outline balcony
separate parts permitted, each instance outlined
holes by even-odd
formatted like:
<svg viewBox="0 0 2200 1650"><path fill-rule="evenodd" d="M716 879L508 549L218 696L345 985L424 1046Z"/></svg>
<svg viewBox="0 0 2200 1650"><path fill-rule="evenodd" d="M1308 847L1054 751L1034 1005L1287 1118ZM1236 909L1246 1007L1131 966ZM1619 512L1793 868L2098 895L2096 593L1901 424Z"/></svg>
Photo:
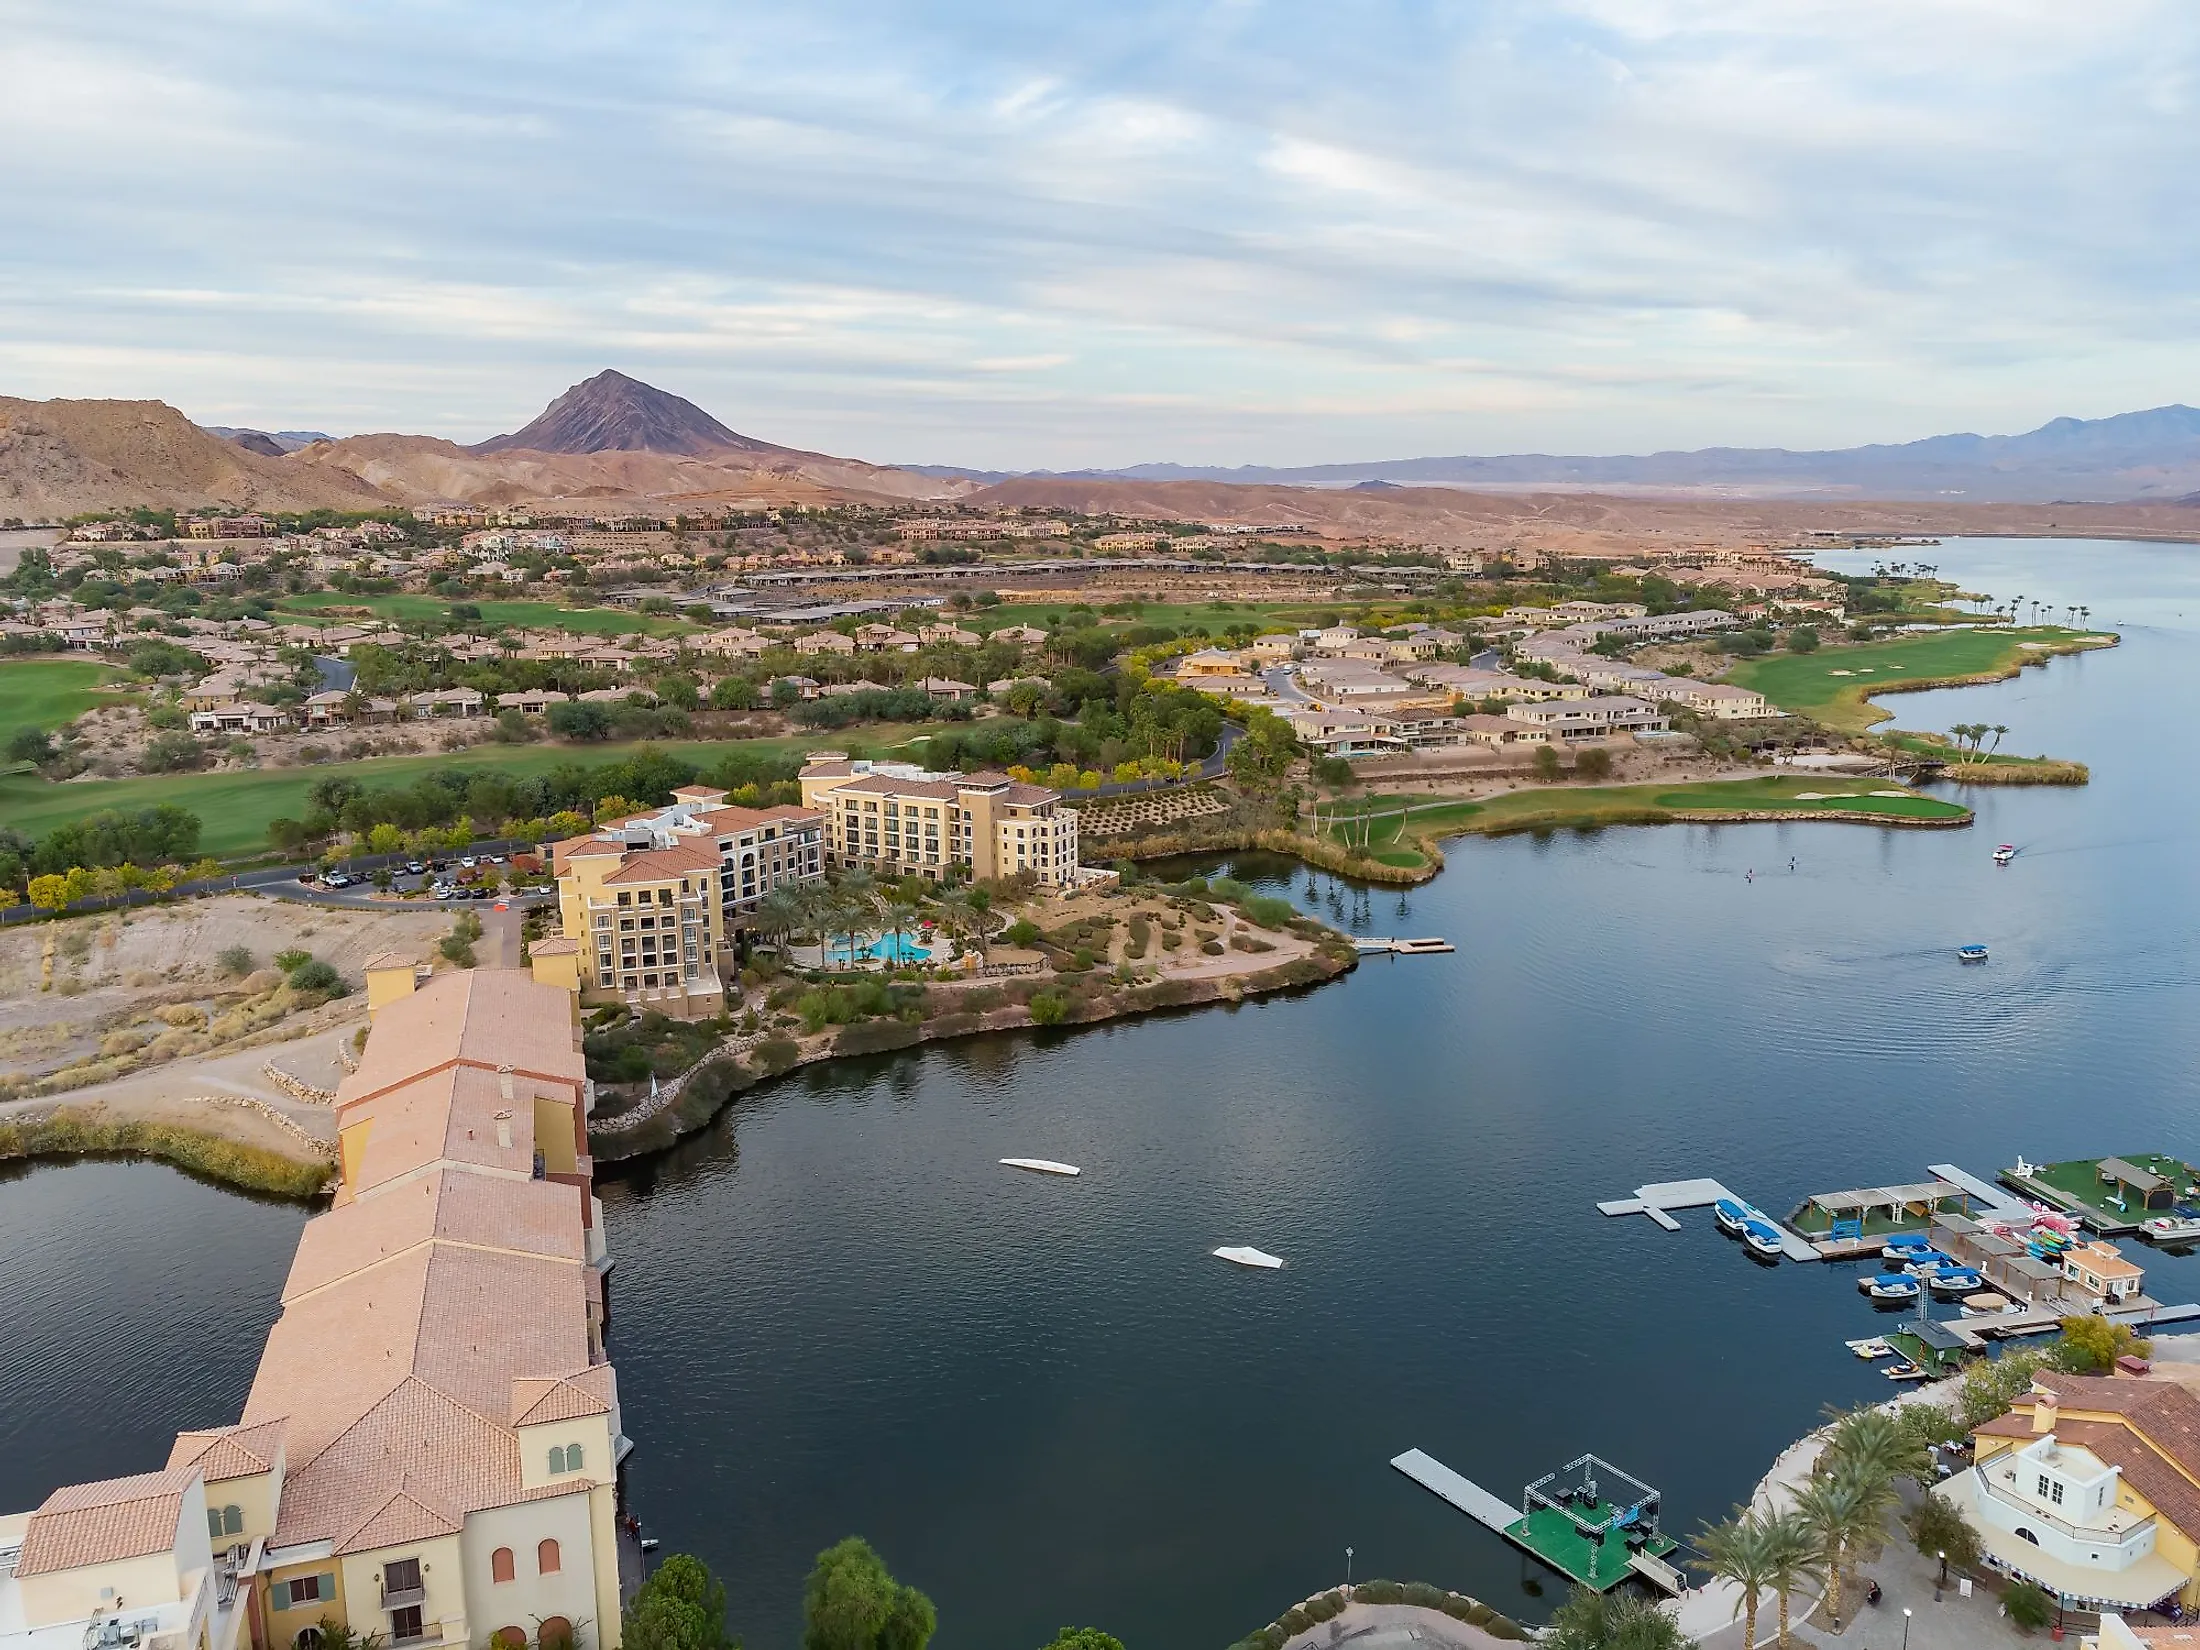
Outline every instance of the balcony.
<svg viewBox="0 0 2200 1650"><path fill-rule="evenodd" d="M2049 1512L2001 1481L2003 1474L1993 1471L1994 1462L1974 1474L1993 1500L2020 1517L2046 1525L2075 1540L2104 1546L2126 1547L2153 1528L2156 1520L2151 1516L2135 1519L2128 1510L2114 1504L2104 1510L2104 1522L2093 1525L2074 1524Z"/></svg>
<svg viewBox="0 0 2200 1650"><path fill-rule="evenodd" d="M416 1583L412 1585L393 1587L382 1583L378 1588L381 1608L386 1612L423 1604L426 1597L426 1590L423 1584Z"/></svg>

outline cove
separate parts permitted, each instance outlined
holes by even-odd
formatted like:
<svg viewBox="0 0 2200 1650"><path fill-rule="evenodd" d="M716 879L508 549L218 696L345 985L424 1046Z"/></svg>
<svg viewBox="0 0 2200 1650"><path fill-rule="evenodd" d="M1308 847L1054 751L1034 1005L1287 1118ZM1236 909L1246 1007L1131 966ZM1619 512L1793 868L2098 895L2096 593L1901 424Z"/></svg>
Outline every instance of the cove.
<svg viewBox="0 0 2200 1650"><path fill-rule="evenodd" d="M1644 827L1454 842L1442 876L1401 896L1248 856L1231 867L1358 932L1445 934L1456 956L1379 959L1315 991L1074 1031L1007 1034L802 1071L750 1093L703 1134L604 1183L633 1504L667 1551L697 1551L729 1581L735 1627L756 1650L796 1645L801 1579L819 1548L858 1531L940 1605L943 1647L1030 1650L1068 1621L1103 1625L1136 1647L1221 1647L1344 1570L1449 1584L1531 1622L1548 1612L1515 1553L1389 1469L1413 1445L1502 1492L1591 1448L1661 1487L1679 1524L1720 1517L1821 1409L1889 1390L1838 1343L1875 1325L1847 1267L1756 1267L1698 1217L1676 1235L1593 1210L1645 1181L1709 1172L1778 1213L1809 1192L1913 1177L1937 1160L1989 1172L2013 1159L2200 1147L2192 1073L2200 1064L2188 736L2141 711L2193 703L2200 677L2200 549L2063 542L1951 544L1917 553L1972 588L2087 604L2126 641L1995 685L1890 699L1900 727L2007 722L2010 747L2089 762L2083 790L1968 790L1975 828L1919 833L1830 824ZM0 1181L8 1355L39 1373L9 1394L0 1488L19 1506L62 1477L121 1469L242 1395L299 1218L148 1167L85 1163ZM2161 1299L2200 1299L2200 1264L2138 1249ZM1281 1272L1245 1273L1210 1256L1236 1242L1284 1256ZM1002 1155L1081 1164L1075 1182L999 1169ZM1961 969L1954 944L1988 941L1992 964ZM1987 857L1998 840L2024 849L2006 872Z"/></svg>

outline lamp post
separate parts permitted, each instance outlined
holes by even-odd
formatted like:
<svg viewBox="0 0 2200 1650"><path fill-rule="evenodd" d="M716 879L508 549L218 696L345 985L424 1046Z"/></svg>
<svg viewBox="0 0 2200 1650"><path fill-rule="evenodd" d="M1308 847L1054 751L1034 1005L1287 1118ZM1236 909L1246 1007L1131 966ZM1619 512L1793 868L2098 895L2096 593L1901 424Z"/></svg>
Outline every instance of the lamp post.
<svg viewBox="0 0 2200 1650"><path fill-rule="evenodd" d="M1944 1550L1937 1554L1940 1566L1939 1576L1936 1582L1935 1601L1941 1603L1947 1580L1947 1556Z"/></svg>
<svg viewBox="0 0 2200 1650"><path fill-rule="evenodd" d="M1903 1611L1904 1621L1904 1629L1902 1645L1902 1650L1907 1650L1910 1625L1913 1612L1910 1607L1904 1607Z"/></svg>
<svg viewBox="0 0 2200 1650"><path fill-rule="evenodd" d="M1354 1548L1348 1545L1345 1550L1347 1561L1347 1572L1346 1585L1349 1590L1351 1584L1352 1565L1354 1554Z"/></svg>

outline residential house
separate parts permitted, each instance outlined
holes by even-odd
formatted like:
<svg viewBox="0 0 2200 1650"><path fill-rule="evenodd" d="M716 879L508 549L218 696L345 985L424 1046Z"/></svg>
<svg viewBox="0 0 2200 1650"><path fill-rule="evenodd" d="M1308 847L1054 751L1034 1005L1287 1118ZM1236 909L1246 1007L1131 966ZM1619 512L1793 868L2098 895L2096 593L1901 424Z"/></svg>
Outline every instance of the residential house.
<svg viewBox="0 0 2200 1650"><path fill-rule="evenodd" d="M890 625L873 623L859 626L854 635L855 646L861 651L882 651L915 652L922 645L919 636Z"/></svg>
<svg viewBox="0 0 2200 1650"><path fill-rule="evenodd" d="M1550 734L1547 728L1507 716L1473 714L1458 719L1462 738L1469 743L1494 747L1543 744L1550 742Z"/></svg>
<svg viewBox="0 0 2200 1650"><path fill-rule="evenodd" d="M562 691L542 689L500 693L497 697L498 710L515 709L525 714L539 715L546 714L551 705L569 702L572 696Z"/></svg>
<svg viewBox="0 0 2200 1650"><path fill-rule="evenodd" d="M988 634L987 640L1028 646L1044 644L1049 633L1043 629L1029 625L1019 624L997 628Z"/></svg>
<svg viewBox="0 0 2200 1650"><path fill-rule="evenodd" d="M822 630L796 637L792 645L797 654L827 654L852 655L858 650L854 638L837 631Z"/></svg>
<svg viewBox="0 0 2200 1650"><path fill-rule="evenodd" d="M232 701L192 712L189 717L189 728L193 733L262 734L282 731L293 725L290 713L276 706L252 701Z"/></svg>
<svg viewBox="0 0 2200 1650"><path fill-rule="evenodd" d="M310 696L303 703L304 723L310 730L357 723L379 723L395 721L397 713L396 703L390 699L368 697L356 712L353 708L352 696L349 692L329 690Z"/></svg>
<svg viewBox="0 0 2200 1650"><path fill-rule="evenodd" d="M939 881L958 869L978 881L1027 874L1044 886L1070 886L1078 882L1078 817L1056 791L996 773L934 773L909 764L827 759L813 759L799 774L804 805L824 812L827 861L841 867L859 866L890 876L917 875Z"/></svg>
<svg viewBox="0 0 2200 1650"><path fill-rule="evenodd" d="M476 690L461 686L412 694L407 700L412 715L419 718L472 718L484 714L485 696Z"/></svg>
<svg viewBox="0 0 2200 1650"><path fill-rule="evenodd" d="M921 690L934 700L946 702L964 702L974 699L980 690L973 684L952 679L927 676L918 680L911 685Z"/></svg>
<svg viewBox="0 0 2200 1650"><path fill-rule="evenodd" d="M1598 695L1582 700L1510 705L1505 713L1508 718L1542 728L1553 742L1580 742L1626 732L1664 731L1670 727L1669 718L1652 706L1626 695Z"/></svg>
<svg viewBox="0 0 2200 1650"><path fill-rule="evenodd" d="M2035 1373L2031 1389L2003 1414L1973 1429L1974 1465L1934 1487L1978 1531L1986 1563L2088 1610L2125 1610L2200 1605L2200 1397L2179 1383L2166 1380L2076 1376L2044 1370Z"/></svg>
<svg viewBox="0 0 2200 1650"><path fill-rule="evenodd" d="M1206 649L1186 655L1177 661L1175 675L1180 682L1205 678L1223 678L1242 677L1247 674L1245 658L1240 654L1224 650Z"/></svg>

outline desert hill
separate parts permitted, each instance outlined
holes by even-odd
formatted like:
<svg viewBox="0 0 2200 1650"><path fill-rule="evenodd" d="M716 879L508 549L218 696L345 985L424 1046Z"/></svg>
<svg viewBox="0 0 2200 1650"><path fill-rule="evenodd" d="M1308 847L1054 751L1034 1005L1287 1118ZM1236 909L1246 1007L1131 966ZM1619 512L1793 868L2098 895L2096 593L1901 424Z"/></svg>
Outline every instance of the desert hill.
<svg viewBox="0 0 2200 1650"><path fill-rule="evenodd" d="M473 452L487 454L518 449L544 453L588 454L606 451L633 451L694 456L732 451L774 455L787 450L735 432L693 402L609 369L562 392L538 417L518 431L474 445Z"/></svg>
<svg viewBox="0 0 2200 1650"><path fill-rule="evenodd" d="M0 397L0 515L36 519L61 517L93 510L142 506L160 508L372 509L390 504L359 479L334 468L300 470L284 459L266 457L199 428L175 409L157 401L61 400L38 402Z"/></svg>

